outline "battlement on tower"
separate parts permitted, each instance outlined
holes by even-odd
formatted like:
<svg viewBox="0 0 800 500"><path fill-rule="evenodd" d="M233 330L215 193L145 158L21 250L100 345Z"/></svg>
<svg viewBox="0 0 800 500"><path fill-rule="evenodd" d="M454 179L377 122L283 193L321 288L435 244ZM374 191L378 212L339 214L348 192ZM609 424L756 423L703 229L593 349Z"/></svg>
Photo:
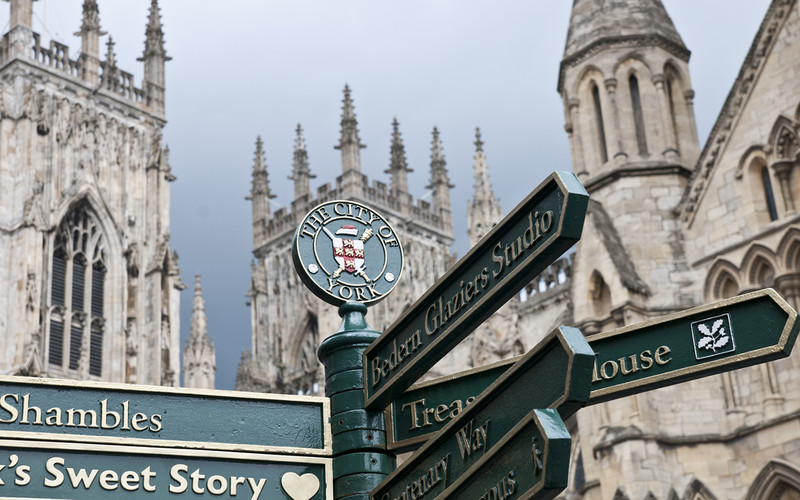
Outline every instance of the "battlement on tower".
<svg viewBox="0 0 800 500"><path fill-rule="evenodd" d="M80 55L74 59L71 58L69 46L50 39L48 46L42 46L42 36L38 33L32 32L33 43L31 47L31 61L38 65L85 84L89 83L86 72L86 67L83 63ZM136 105L148 102L145 91L141 87L136 87L133 73L118 69L115 64L103 60L100 64L101 72L100 76L101 88L117 97ZM0 67L11 61L10 52L10 33L5 33L0 42Z"/></svg>
<svg viewBox="0 0 800 500"><path fill-rule="evenodd" d="M106 97L111 97L162 118L165 110L165 92L164 63L171 59L165 52L158 0L152 0L147 24L144 54L138 60L144 62L144 75L141 85L137 86L133 73L120 69L117 65L113 39L109 35L105 43L107 50L102 60L99 51L100 37L107 34L100 30L99 11L96 0L84 0L82 25L76 35L81 37L80 48L71 53L69 45L53 40L45 44L42 35L32 30L32 0L11 0L9 29L0 39L0 68L6 68L12 61L20 61L49 72Z"/></svg>
<svg viewBox="0 0 800 500"><path fill-rule="evenodd" d="M292 201L289 207L282 207L272 212L270 218L264 222L261 234L256 234L256 249L278 240L285 241L286 235L294 232L305 215L315 206L335 199L351 199L369 204L388 216L395 216L412 219L415 224L419 224L449 237L452 230L447 220L435 212L432 203L422 199L415 200L412 195L403 192L393 191L388 184L379 180L373 180L371 184L368 176L359 173L360 189L355 195L347 195L342 176L338 176L333 183L328 182L318 186L314 198L306 195Z"/></svg>
<svg viewBox="0 0 800 500"><path fill-rule="evenodd" d="M360 150L366 147L359 138L354 106L349 87L345 85L342 113L340 142L333 147L341 152L342 173L333 182L320 185L314 194L309 181L317 176L311 173L302 127L297 124L293 165L289 179L294 180L294 197L289 207L271 211L271 201L275 196L270 188L269 177L261 138L257 138L253 169L251 192L246 198L252 202L254 253L260 257L268 253L270 249L283 247L306 214L317 205L336 199L359 201L374 207L390 219L412 232L428 234L438 244L449 246L453 241L450 190L454 186L450 183L438 130L434 126L431 154L431 184L425 187L431 197L431 202L421 199L415 200L409 191L408 173L412 171L407 164L397 118L392 121L391 163L384 172L390 175L389 183L370 179L361 172Z"/></svg>

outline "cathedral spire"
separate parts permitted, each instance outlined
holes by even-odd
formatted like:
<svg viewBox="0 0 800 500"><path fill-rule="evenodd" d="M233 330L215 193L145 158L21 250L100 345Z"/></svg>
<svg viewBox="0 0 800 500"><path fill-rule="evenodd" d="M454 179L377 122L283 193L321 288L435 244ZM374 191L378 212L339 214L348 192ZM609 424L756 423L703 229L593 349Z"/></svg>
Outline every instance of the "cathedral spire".
<svg viewBox="0 0 800 500"><path fill-rule="evenodd" d="M433 204L434 212L442 217L444 225L452 232L452 216L450 196L450 188L455 186L450 184L438 128L434 126L432 134L433 136L431 154L431 180L427 188L433 190Z"/></svg>
<svg viewBox="0 0 800 500"><path fill-rule="evenodd" d="M82 18L81 31L95 31L100 32L99 9L96 0L84 0L82 11Z"/></svg>
<svg viewBox="0 0 800 500"><path fill-rule="evenodd" d="M408 167L406 159L404 146L401 135L399 131L399 124L396 117L392 121L393 132L390 152L391 156L389 169L384 172L391 175L391 190L399 192L408 193L408 173L414 171Z"/></svg>
<svg viewBox="0 0 800 500"><path fill-rule="evenodd" d="M360 157L360 149L367 147L361 143L358 133L357 124L353 103L351 98L349 86L345 83L341 123L341 135L339 144L335 146L335 149L341 150L342 160L342 169L343 173L350 171L360 172L361 168Z"/></svg>
<svg viewBox="0 0 800 500"><path fill-rule="evenodd" d="M136 60L144 62L144 80L143 85L145 92L147 104L157 113L163 114L165 110L164 96L165 92L165 62L173 59L166 54L164 46L164 36L158 0L151 0L150 8L146 30L145 48L142 56Z"/></svg>
<svg viewBox="0 0 800 500"><path fill-rule="evenodd" d="M151 0L151 4L146 29L145 49L141 60L154 56L160 57L171 61L171 57L167 56L164 44L164 34L161 20L160 9L158 4L158 0Z"/></svg>
<svg viewBox="0 0 800 500"><path fill-rule="evenodd" d="M303 132L302 126L298 123L296 130L296 136L294 148L293 171L289 179L294 181L295 195L295 200L299 199L310 194L310 187L309 179L317 177L311 174L308 159L308 155L302 132Z"/></svg>
<svg viewBox="0 0 800 500"><path fill-rule="evenodd" d="M266 164L261 136L257 136L256 147L252 175L251 194L245 198L252 201L253 221L254 225L261 219L268 220L270 215L270 204L269 200L277 196L272 194L270 189Z"/></svg>
<svg viewBox="0 0 800 500"><path fill-rule="evenodd" d="M107 48L105 60L102 64L101 86L106 89L113 92L118 91L119 83L119 71L117 66L116 57L114 49L115 41L114 43L113 38L110 34L107 41Z"/></svg>
<svg viewBox="0 0 800 500"><path fill-rule="evenodd" d="M468 201L468 232L470 239L470 245L474 246L502 217L502 211L499 199L495 197L489 178L488 166L484 152L480 129L476 127L476 139L474 143L476 150L474 166L474 191L472 200Z"/></svg>
<svg viewBox="0 0 800 500"><path fill-rule="evenodd" d="M197 274L195 281L194 299L191 320L189 337L184 348L184 386L191 388L213 389L215 382L215 348L213 342L209 337L201 281L201 276Z"/></svg>
<svg viewBox="0 0 800 500"><path fill-rule="evenodd" d="M81 58L84 75L83 77L90 85L96 85L99 81L99 70L100 66L99 53L99 38L107 33L100 29L99 10L96 0L84 0L82 10L82 22L80 30L74 34L81 37Z"/></svg>
<svg viewBox="0 0 800 500"><path fill-rule="evenodd" d="M117 69L116 56L114 49L115 42L113 41L113 37L109 35L107 42L107 48L105 64L106 68L112 68Z"/></svg>
<svg viewBox="0 0 800 500"><path fill-rule="evenodd" d="M205 306L201 281L201 275L197 274L195 277L195 282L194 297L191 321L189 341L196 341L208 338L207 319L205 312Z"/></svg>

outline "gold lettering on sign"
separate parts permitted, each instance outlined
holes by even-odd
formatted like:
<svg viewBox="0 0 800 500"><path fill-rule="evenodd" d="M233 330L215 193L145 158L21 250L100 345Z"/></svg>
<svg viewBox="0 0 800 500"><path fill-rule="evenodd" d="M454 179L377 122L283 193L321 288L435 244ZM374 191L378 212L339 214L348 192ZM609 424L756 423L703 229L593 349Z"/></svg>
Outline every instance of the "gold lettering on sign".
<svg viewBox="0 0 800 500"><path fill-rule="evenodd" d="M497 268L492 270L492 277L496 278L502 274L504 270L512 265L517 260L523 257L524 252L536 244L543 237L541 236L551 230L554 215L552 211L548 210L540 215L540 211L535 211L528 214L528 226L525 230L522 235L519 235L509 243L505 243L501 241L496 244L492 251L492 261L497 264Z"/></svg>
<svg viewBox="0 0 800 500"><path fill-rule="evenodd" d="M471 301L487 287L489 281L488 272L488 268L484 267L479 274L475 275L470 281L460 281L458 291L450 297L439 297L427 308L425 316L425 333L429 336L433 336L456 314L469 307Z"/></svg>
<svg viewBox="0 0 800 500"><path fill-rule="evenodd" d="M604 380L608 381L613 379L619 375L623 377L642 371L647 371L656 365L663 366L668 364L672 359L670 356L671 350L668 346L662 345L653 351L649 349L644 350L640 353L623 356L615 360L609 360L602 362L598 369L598 362L595 358L592 377L592 383L599 382Z"/></svg>
<svg viewBox="0 0 800 500"><path fill-rule="evenodd" d="M418 329L405 342L401 343L398 350L397 339L393 340L391 352L387 358L382 360L379 356L371 360L371 365L372 383L373 387L378 384L381 378L387 376L395 369L413 352L417 351L422 344L420 332Z"/></svg>
<svg viewBox="0 0 800 500"><path fill-rule="evenodd" d="M497 484L483 494L478 500L506 500L515 493L516 487L515 473L514 470L510 470Z"/></svg>
<svg viewBox="0 0 800 500"><path fill-rule="evenodd" d="M462 461L466 461L473 456L471 455L480 450L486 451L488 428L490 420L487 419L483 424L474 429L474 419L457 431L456 437Z"/></svg>
<svg viewBox="0 0 800 500"><path fill-rule="evenodd" d="M437 484L442 483L445 487L447 484L447 474L450 454L448 453L442 459L438 461L421 476L417 479L405 486L404 490L397 494L391 492L387 492L382 495L380 500L417 500L428 494Z"/></svg>
<svg viewBox="0 0 800 500"><path fill-rule="evenodd" d="M475 399L475 397L469 397L463 403L459 398L453 401L448 405L444 404L440 404L433 408L425 407L425 398L403 404L401 407L401 413L407 409L409 410L410 422L409 430L413 430L432 425L429 415L433 414L436 422L442 423L456 417L462 411L464 406L470 405Z"/></svg>
<svg viewBox="0 0 800 500"><path fill-rule="evenodd" d="M518 260L524 258L525 252L533 247L553 228L554 214L552 210L541 212L537 210L528 213L528 223L524 231L508 243L498 242L492 251L491 259L498 267L490 271L489 267L484 267L470 279L459 280L457 290L448 290L446 295L434 297L425 311L423 329L426 335L431 337L436 335L447 326L449 322L468 309L480 294L490 286L490 279L498 277ZM382 360L377 356L370 362L371 383L372 387L378 386L382 377L386 377L401 364L404 359L398 359L396 364ZM328 291L332 293L337 292L342 299L350 299L354 292L348 287L341 285L335 280L328 278ZM396 239L387 225L378 229L378 234L388 246ZM336 203L333 211L338 215L352 215L344 203ZM434 413L434 418L444 418L444 409L438 417ZM414 335L419 335L421 330L417 330ZM313 225L307 218L306 224Z"/></svg>

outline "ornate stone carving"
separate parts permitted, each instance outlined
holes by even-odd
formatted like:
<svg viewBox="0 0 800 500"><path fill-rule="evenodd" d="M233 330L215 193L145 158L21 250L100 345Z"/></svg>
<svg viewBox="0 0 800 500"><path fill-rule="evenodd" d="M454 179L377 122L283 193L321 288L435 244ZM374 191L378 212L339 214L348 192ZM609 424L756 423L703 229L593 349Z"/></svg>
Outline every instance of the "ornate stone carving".
<svg viewBox="0 0 800 500"><path fill-rule="evenodd" d="M128 272L129 278L134 278L138 277L139 273L140 265L140 261L138 247L138 243L132 242L125 251L124 255L126 259L126 267Z"/></svg>
<svg viewBox="0 0 800 500"><path fill-rule="evenodd" d="M34 312L38 303L39 299L38 289L37 285L36 276L34 273L28 273L26 283L26 291L25 293L26 297L25 301L26 303L26 307L29 312Z"/></svg>

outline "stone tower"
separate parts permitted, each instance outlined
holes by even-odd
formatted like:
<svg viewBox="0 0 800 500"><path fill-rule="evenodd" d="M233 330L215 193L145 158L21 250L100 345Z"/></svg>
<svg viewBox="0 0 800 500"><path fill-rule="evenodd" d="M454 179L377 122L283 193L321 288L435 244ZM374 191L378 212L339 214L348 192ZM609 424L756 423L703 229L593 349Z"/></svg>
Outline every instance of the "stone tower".
<svg viewBox="0 0 800 500"><path fill-rule="evenodd" d="M563 100L574 168L591 197L586 223L573 262L570 287L571 320L586 336L769 285L792 300L796 296L794 259L781 255L794 245L797 221L791 208L769 214L768 201L780 198L768 188L770 172L763 168L771 160L756 144L773 121L795 113L800 95L798 84L778 87L781 73L798 66L797 2L776 0L772 5L702 155L695 129L688 64L689 54L660 0L575 0L557 87ZM574 438L573 475L568 498L692 499L703 498L797 498L798 488L777 487L767 479L778 464L796 462L797 433L780 428L779 422L796 421L797 391L780 389L779 373L790 379L797 370L796 358L632 396L581 410L571 424ZM786 17L795 19L776 46L787 49L770 56L772 45ZM759 83L765 58L773 58L773 73ZM760 457L750 455L747 441L763 445ZM742 112L749 98L761 104ZM782 438L764 445L772 434ZM797 482L795 470L785 476ZM774 279L781 272L786 282ZM780 179L780 165L774 175Z"/></svg>
<svg viewBox="0 0 800 500"><path fill-rule="evenodd" d="M170 183L174 181L161 131L166 122L164 103L164 65L166 61L158 2L151 2L143 60L146 68L142 88L135 85L133 74L118 68L110 36L102 60L100 53L100 16L96 0L84 0L80 31L81 51L72 57L68 46L52 40L44 46L41 35L32 31L32 0L11 0L9 30L0 41L0 214L0 310L0 369L4 373L168 385L177 385L179 365L179 294L182 289L176 255L170 248Z"/></svg>
<svg viewBox="0 0 800 500"><path fill-rule="evenodd" d="M215 385L215 373L216 369L214 345L208 334L207 321L200 275L196 275L195 280L194 298L189 337L184 347L183 356L184 386L189 388L214 389Z"/></svg>
<svg viewBox="0 0 800 500"><path fill-rule="evenodd" d="M331 183L323 184L314 192L310 189L311 169L301 126L297 128L292 165L281 170L291 172L295 195L288 208L270 209L272 194L262 142L257 140L249 199L252 203L254 259L248 296L252 320L252 348L243 354L237 377L237 389L289 393L318 393L322 391L322 370L316 356L316 349L323 338L336 330L340 321L335 307L325 304L305 289L294 271L290 253L291 238L302 217L317 204L334 199L350 199L372 205L389 220L400 236L405 256L406 268L391 298L371 307L367 321L376 329L381 330L443 273L453 261L449 248L454 241L449 196L450 188L438 131L434 132L434 151L432 157L432 177L433 203L415 199L409 192L407 173L411 171L406 162L404 147L397 119L392 124L389 167L390 183L369 180L362 170L360 150L366 146L360 141L354 103L349 86L345 85L339 143L333 147L341 152L341 174Z"/></svg>
<svg viewBox="0 0 800 500"><path fill-rule="evenodd" d="M660 0L575 0L557 87L563 101L574 170L592 197L582 236L573 259L571 289L572 321L586 336L699 304L700 299L693 285L695 275L688 268L676 210L700 152L692 108L692 94L687 61L690 55ZM587 479L600 480L602 492L598 498L607 498L610 485L602 461L591 449L628 433L644 430L656 432L658 423L651 413L658 393L647 393L588 408L577 415L575 471L580 469ZM635 459L618 470L628 483L626 492L642 499L649 490L659 498L664 497ZM658 447L649 447L643 442L628 442L608 450L628 456L640 456L667 469L666 456Z"/></svg>
<svg viewBox="0 0 800 500"><path fill-rule="evenodd" d="M591 196L590 212L574 263L573 296L592 299L575 303L574 318L585 334L643 319L651 313L642 312L657 306L659 314L694 304L700 298L686 287L688 277L675 211L699 153L699 148L692 108L692 93L688 67L689 54L660 0L575 0L557 87L565 106L566 129L570 139L574 170ZM603 245L588 252L581 252L581 244L595 246L600 240ZM619 230L627 227L637 227L635 232Z"/></svg>

